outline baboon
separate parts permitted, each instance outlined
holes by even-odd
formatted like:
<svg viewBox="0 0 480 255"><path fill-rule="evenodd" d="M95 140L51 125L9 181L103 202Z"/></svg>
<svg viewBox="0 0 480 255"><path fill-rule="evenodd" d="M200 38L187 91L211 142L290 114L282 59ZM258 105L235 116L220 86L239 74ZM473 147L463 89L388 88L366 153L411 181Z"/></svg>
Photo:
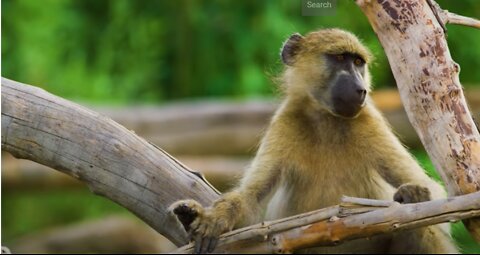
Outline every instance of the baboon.
<svg viewBox="0 0 480 255"><path fill-rule="evenodd" d="M284 100L274 115L252 163L237 188L225 194L210 207L204 208L193 200L179 201L172 206L179 219L185 211L195 212L196 218L191 222L183 220L195 240L195 252L213 252L219 235L237 226L285 217L338 204L342 195L385 200L392 199L401 203L412 203L446 197L444 189L427 175L398 139L373 103L369 95L371 88L368 67L372 57L368 49L352 33L337 29L323 29L306 35L292 34L284 44L281 51L281 60L286 65L282 77ZM351 241L332 247L320 247L297 252L334 253L458 253L450 234L448 224L443 224L407 231Z"/></svg>

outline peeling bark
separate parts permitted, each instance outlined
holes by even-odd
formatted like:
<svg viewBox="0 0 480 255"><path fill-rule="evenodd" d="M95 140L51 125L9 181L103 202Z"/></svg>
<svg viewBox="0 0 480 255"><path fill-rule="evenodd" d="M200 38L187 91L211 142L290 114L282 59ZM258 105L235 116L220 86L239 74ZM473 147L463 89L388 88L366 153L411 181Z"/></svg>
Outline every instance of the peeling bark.
<svg viewBox="0 0 480 255"><path fill-rule="evenodd" d="M412 0L396 1L375 1L357 0L357 3L367 17L385 50L410 121L417 132L433 163L446 185L450 196L470 193L480 190L480 135L469 112L459 79L460 66L451 58L446 39L442 22L432 9L427 1ZM480 220L475 219L464 222L477 241L480 241Z"/></svg>

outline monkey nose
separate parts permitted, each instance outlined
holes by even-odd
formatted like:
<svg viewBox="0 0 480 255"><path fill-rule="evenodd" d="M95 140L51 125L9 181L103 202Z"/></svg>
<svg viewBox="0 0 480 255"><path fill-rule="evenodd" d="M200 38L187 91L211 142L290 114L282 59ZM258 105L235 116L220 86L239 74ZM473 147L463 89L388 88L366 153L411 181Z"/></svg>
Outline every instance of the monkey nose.
<svg viewBox="0 0 480 255"><path fill-rule="evenodd" d="M356 90L359 96L360 101L364 101L367 93L366 89L358 89Z"/></svg>

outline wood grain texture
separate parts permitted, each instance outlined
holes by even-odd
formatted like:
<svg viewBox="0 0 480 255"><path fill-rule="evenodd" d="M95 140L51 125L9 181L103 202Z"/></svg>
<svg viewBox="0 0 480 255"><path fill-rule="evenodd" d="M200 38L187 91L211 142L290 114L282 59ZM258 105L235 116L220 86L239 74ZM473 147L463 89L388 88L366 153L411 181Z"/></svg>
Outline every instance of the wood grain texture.
<svg viewBox="0 0 480 255"><path fill-rule="evenodd" d="M167 206L180 199L192 198L207 206L218 197L218 193L202 178L162 150L144 140L109 118L68 101L50 94L41 89L2 78L2 124L1 131L2 148L18 158L28 159L53 168L85 182L95 194L105 196L133 212L160 233L177 245L186 244L186 233L169 212Z"/></svg>

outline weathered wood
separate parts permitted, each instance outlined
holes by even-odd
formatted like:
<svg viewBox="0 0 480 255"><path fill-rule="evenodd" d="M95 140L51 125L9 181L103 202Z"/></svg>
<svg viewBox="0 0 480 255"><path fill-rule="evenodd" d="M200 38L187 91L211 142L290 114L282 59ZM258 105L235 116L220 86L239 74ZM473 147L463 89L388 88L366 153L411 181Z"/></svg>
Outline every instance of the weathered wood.
<svg viewBox="0 0 480 255"><path fill-rule="evenodd" d="M51 168L32 161L14 158L11 154L2 151L2 170L1 174L2 180L2 186L11 191L15 189L53 189L58 188L81 187L83 183L59 171L55 171ZM219 190L225 190L233 185L242 175L243 171L250 161L250 159L245 157L204 156L177 156L178 160L196 171L201 172L210 183Z"/></svg>
<svg viewBox="0 0 480 255"><path fill-rule="evenodd" d="M205 205L209 205L218 197L218 193L204 180L165 152L142 139L109 118L94 112L68 101L50 94L38 88L2 78L2 123L1 132L2 148L18 158L28 159L61 171L85 182L94 193L107 197L133 212L156 230L178 245L186 243L186 234L176 220L167 211L167 206L180 199L192 198Z"/></svg>
<svg viewBox="0 0 480 255"><path fill-rule="evenodd" d="M316 247L337 245L345 241L415 228L446 222L451 222L480 215L480 191L470 194L446 199L442 199L413 204L400 204L389 201L379 201L355 198L346 198L344 203L340 205L326 208L278 220L266 222L229 232L222 235L214 252L219 253L289 253L299 249ZM174 253L192 253L194 244L189 244L174 251Z"/></svg>
<svg viewBox="0 0 480 255"><path fill-rule="evenodd" d="M434 165L444 181L451 196L470 193L480 190L480 135L469 112L459 79L460 67L451 57L445 36L443 22L439 23L438 10L428 4L434 0L426 1L414 0L392 1L378 1L357 0L358 5L367 17L385 50L403 102L410 121L418 134ZM468 228L476 240L480 242L480 219L465 221Z"/></svg>

